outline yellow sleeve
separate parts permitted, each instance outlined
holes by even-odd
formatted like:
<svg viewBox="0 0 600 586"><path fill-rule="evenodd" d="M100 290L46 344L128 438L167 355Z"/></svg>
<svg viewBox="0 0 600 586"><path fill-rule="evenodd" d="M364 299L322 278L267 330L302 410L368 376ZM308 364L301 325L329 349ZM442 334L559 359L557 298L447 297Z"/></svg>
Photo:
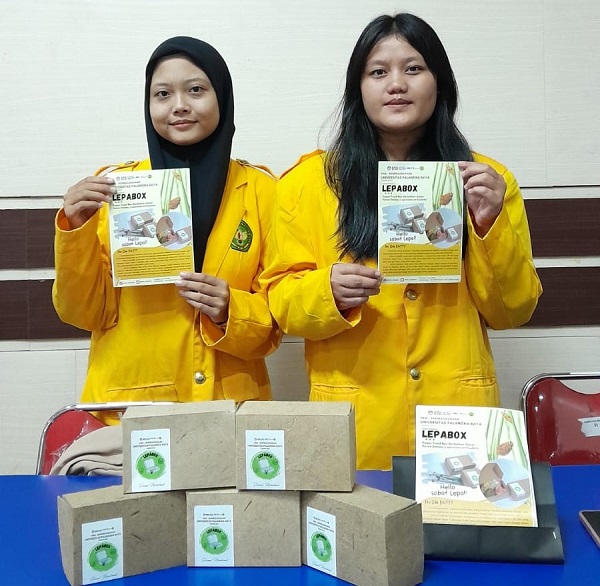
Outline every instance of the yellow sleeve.
<svg viewBox="0 0 600 586"><path fill-rule="evenodd" d="M506 192L502 210L488 233L482 238L478 237L468 216L468 241L464 264L466 277L471 295L479 312L484 318L488 326L494 329L504 329L515 328L528 322L536 307L542 288L533 261L530 236L523 198L516 180L510 171L495 161L481 156L476 156L476 160L490 164L502 175L506 183Z"/></svg>
<svg viewBox="0 0 600 586"><path fill-rule="evenodd" d="M109 329L117 324L120 290L113 288L108 225L108 207L106 204L82 226L72 230L62 208L55 217L55 268L56 274L52 292L53 304L61 320L74 326L88 331ZM150 168L149 160L128 162L99 168L95 174L99 176L115 170L130 171Z"/></svg>
<svg viewBox="0 0 600 586"><path fill-rule="evenodd" d="M74 326L88 331L108 329L117 323L119 291L112 286L112 276L108 241L107 206L104 206L81 227L73 230L69 229L68 222L62 209L58 212L55 222L55 265L56 275L52 292L54 306L61 320Z"/></svg>
<svg viewBox="0 0 600 586"><path fill-rule="evenodd" d="M275 318L285 333L313 340L325 339L352 327L358 320L360 310L353 312L351 317L345 319L336 307L330 283L331 263L323 261L315 252L315 246L336 247L333 242L320 243L319 229L323 223L323 217L330 211L320 200L320 191L324 185L310 177L304 177L301 168L296 172L291 172L278 182L273 216L272 239L267 266L262 276L262 280L268 290L269 304Z"/></svg>
<svg viewBox="0 0 600 586"><path fill-rule="evenodd" d="M263 270L269 244L273 204L275 193L275 178L266 173L248 170L247 197L255 200L251 208L257 210L260 233L260 259L249 291L230 286L229 314L225 331L215 325L205 314L200 317L201 333L204 342L208 346L246 360L261 358L273 352L279 345L283 333L273 319L268 305L266 291L260 280L260 275Z"/></svg>

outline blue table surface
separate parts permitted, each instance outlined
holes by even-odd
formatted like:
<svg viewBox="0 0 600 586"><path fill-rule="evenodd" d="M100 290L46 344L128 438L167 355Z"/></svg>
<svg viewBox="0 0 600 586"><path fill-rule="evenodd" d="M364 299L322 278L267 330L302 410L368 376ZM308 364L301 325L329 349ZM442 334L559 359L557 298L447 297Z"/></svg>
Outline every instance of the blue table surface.
<svg viewBox="0 0 600 586"><path fill-rule="evenodd" d="M552 472L565 556L565 565L459 562L427 560L425 564L424 585L492 583L507 586L527 585L560 586L600 585L600 550L578 520L578 511L584 509L600 509L600 466L564 466L553 468ZM103 477L0 476L0 503L2 542L0 561L0 584L10 586L33 585L48 586L53 585L68 586L61 564L57 526L56 499L58 495L120 483L120 479ZM294 568L189 568L183 566L111 581L110 584L128 586L183 585L242 586L263 584L293 586L333 586L347 583L305 566ZM391 472L358 472L357 482L391 492Z"/></svg>

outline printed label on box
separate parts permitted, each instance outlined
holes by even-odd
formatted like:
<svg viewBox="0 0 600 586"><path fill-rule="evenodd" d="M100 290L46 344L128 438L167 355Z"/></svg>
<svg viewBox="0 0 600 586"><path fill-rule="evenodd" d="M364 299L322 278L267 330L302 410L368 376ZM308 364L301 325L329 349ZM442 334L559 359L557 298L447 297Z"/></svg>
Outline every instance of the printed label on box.
<svg viewBox="0 0 600 586"><path fill-rule="evenodd" d="M336 556L336 520L335 516L307 506L306 524L307 523L306 539L307 557L307 565L314 568L337 577Z"/></svg>
<svg viewBox="0 0 600 586"><path fill-rule="evenodd" d="M194 507L194 522L195 566L209 566L234 567L234 542L233 505L199 505Z"/></svg>
<svg viewBox="0 0 600 586"><path fill-rule="evenodd" d="M283 430L246 430L246 476L248 489L285 490L285 464L284 441L285 434Z"/></svg>
<svg viewBox="0 0 600 586"><path fill-rule="evenodd" d="M82 581L84 585L98 583L123 577L123 518L110 519L82 524Z"/></svg>
<svg viewBox="0 0 600 586"><path fill-rule="evenodd" d="M156 429L154 430L136 430L131 432L131 457L132 479L132 492L165 491L171 490L170 429Z"/></svg>

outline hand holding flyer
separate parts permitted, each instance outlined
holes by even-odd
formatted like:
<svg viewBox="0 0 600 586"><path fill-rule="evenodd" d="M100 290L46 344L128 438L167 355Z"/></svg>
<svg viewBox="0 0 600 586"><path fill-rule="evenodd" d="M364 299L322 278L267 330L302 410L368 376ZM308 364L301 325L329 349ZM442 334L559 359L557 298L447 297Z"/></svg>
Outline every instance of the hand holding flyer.
<svg viewBox="0 0 600 586"><path fill-rule="evenodd" d="M115 180L116 192L109 207L109 222L113 283L115 287L171 283L177 280L181 271L194 271L193 256L189 169L183 168L120 173L115 172L108 175Z"/></svg>

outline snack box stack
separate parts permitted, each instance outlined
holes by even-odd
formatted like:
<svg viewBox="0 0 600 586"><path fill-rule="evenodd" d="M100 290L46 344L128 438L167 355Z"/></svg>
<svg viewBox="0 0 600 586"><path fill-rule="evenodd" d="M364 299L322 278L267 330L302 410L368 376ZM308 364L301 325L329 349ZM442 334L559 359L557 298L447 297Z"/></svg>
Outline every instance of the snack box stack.
<svg viewBox="0 0 600 586"><path fill-rule="evenodd" d="M122 417L123 445L123 485L61 496L58 501L59 533L63 567L68 580L74 586L98 583L113 579L186 564L186 489L235 487L235 401L225 401L130 407Z"/></svg>
<svg viewBox="0 0 600 586"><path fill-rule="evenodd" d="M302 563L360 586L412 586L421 582L423 574L423 537L421 507L412 500L364 486L354 485L356 468L354 410L349 402L246 402L238 408L236 419L236 476L238 489L255 491L264 490L301 491L302 539Z"/></svg>
<svg viewBox="0 0 600 586"><path fill-rule="evenodd" d="M355 484L355 438L354 413L351 403L273 402L248 401L236 408L233 401L206 402L129 408L123 417L123 487L114 487L59 497L59 521L63 567L71 585L77 586L179 565L198 566L298 566L302 563L356 584L411 586L422 581L423 551L420 505L411 500ZM177 533L178 538L153 541L157 531L164 536Z"/></svg>

